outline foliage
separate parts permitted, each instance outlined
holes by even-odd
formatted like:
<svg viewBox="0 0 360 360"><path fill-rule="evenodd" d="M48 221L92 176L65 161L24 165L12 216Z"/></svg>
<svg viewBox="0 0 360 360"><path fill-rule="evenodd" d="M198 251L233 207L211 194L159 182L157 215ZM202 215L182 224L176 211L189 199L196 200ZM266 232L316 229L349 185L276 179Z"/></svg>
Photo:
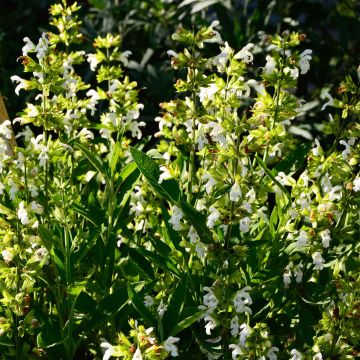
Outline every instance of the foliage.
<svg viewBox="0 0 360 360"><path fill-rule="evenodd" d="M11 122L7 120L0 125L0 221L1 245L0 347L3 359L77 359L81 358L162 359L173 357L196 359L299 359L352 358L359 353L359 209L360 176L359 169L359 132L360 94L358 80L348 75L339 85L336 97L325 92L322 109L333 108L315 141L301 142L293 130L311 117L308 106L296 90L302 75L311 74L310 64L318 55L307 47L307 36L295 31L284 31L247 44L244 39L255 34L256 9L238 51L222 38L217 19L208 25L203 17L208 6L231 11L237 4L215 1L156 1L152 7L145 1L132 2L135 11L128 16L148 16L149 9L160 19L167 8L171 10L163 20L174 20L179 11L191 14L190 21L199 22L199 27L178 26L171 38L180 50L167 50L176 79L174 87L176 95L161 103L161 115L154 120L159 124L153 147L142 133L145 123L139 112L143 111L138 84L128 74L130 52L122 50L122 43L129 37L107 33L94 37L92 50L85 43L79 5L62 0L50 7L52 32L43 33L37 43L26 36L21 58L25 75L10 78L16 83L15 92L29 91L29 101L13 122L22 127L16 133L18 145L9 151L7 141L12 138ZM111 3L99 0L91 3L101 12L109 11ZM324 146L323 138L329 139L332 146ZM243 15L252 10L249 3Z"/></svg>

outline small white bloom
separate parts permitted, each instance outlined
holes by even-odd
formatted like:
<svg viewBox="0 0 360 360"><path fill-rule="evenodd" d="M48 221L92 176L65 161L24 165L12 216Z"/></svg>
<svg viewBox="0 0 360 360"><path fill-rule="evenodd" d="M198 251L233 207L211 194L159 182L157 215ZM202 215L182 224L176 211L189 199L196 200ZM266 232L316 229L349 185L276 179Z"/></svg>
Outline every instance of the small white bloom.
<svg viewBox="0 0 360 360"><path fill-rule="evenodd" d="M330 230L328 229L326 229L320 233L320 235L322 240L322 244L324 248L328 248L329 246L330 241L332 240L330 236Z"/></svg>
<svg viewBox="0 0 360 360"><path fill-rule="evenodd" d="M128 50L127 50L123 52L122 52L118 60L124 64L124 66L127 66L129 61L128 59L132 54L132 52Z"/></svg>
<svg viewBox="0 0 360 360"><path fill-rule="evenodd" d="M343 190L342 186L338 185L334 187L333 187L328 194L328 196L330 201L341 200L342 196L342 190Z"/></svg>
<svg viewBox="0 0 360 360"><path fill-rule="evenodd" d="M232 360L236 360L238 356L238 355L242 355L243 353L238 345L234 344L230 344L229 347L230 349L234 349L232 351Z"/></svg>
<svg viewBox="0 0 360 360"><path fill-rule="evenodd" d="M322 149L320 143L318 139L315 139L315 145L317 146L312 149L312 153L314 156L318 156L322 153Z"/></svg>
<svg viewBox="0 0 360 360"><path fill-rule="evenodd" d="M182 229L182 225L181 225L180 221L183 217L183 214L180 208L175 205L174 205L172 209L172 213L173 212L171 217L169 220L169 222L172 226L174 230L179 231Z"/></svg>
<svg viewBox="0 0 360 360"><path fill-rule="evenodd" d="M192 225L189 230L188 236L191 244L195 244L199 241L199 237L194 227Z"/></svg>
<svg viewBox="0 0 360 360"><path fill-rule="evenodd" d="M321 253L320 252L316 252L312 254L313 264L315 265L314 269L317 270L322 270L324 266L323 265L325 261L321 255Z"/></svg>
<svg viewBox="0 0 360 360"><path fill-rule="evenodd" d="M205 245L205 244L200 241L199 240L196 244L195 249L196 252L198 257L203 260L204 259L206 255L206 251L207 249Z"/></svg>
<svg viewBox="0 0 360 360"><path fill-rule="evenodd" d="M301 74L305 74L309 71L310 67L310 61L312 58L312 50L308 49L307 49L300 54L300 58L298 64L300 68L300 72Z"/></svg>
<svg viewBox="0 0 360 360"><path fill-rule="evenodd" d="M276 61L269 55L267 55L266 58L267 63L265 65L264 69L264 73L267 75L269 75L273 73L276 67Z"/></svg>
<svg viewBox="0 0 360 360"><path fill-rule="evenodd" d="M309 238L307 232L305 230L301 230L298 238L297 239L296 245L301 248L307 244Z"/></svg>
<svg viewBox="0 0 360 360"><path fill-rule="evenodd" d="M296 278L296 281L297 283L301 283L302 282L303 272L302 273L303 264L300 262L296 267L294 270L294 274Z"/></svg>
<svg viewBox="0 0 360 360"><path fill-rule="evenodd" d="M178 58L179 54L178 56L178 52L177 54L176 52L172 50L168 50L167 53L168 55L173 57Z"/></svg>
<svg viewBox="0 0 360 360"><path fill-rule="evenodd" d="M327 89L320 94L320 98L324 100L324 99L328 99L329 100L325 103L323 105L321 109L322 112L327 106L334 106L334 100L330 93L329 94L329 89Z"/></svg>
<svg viewBox="0 0 360 360"><path fill-rule="evenodd" d="M18 84L15 89L15 92L18 96L21 89L27 89L27 81L23 79L16 75L12 76L10 77L12 78L10 78L12 82L17 82Z"/></svg>
<svg viewBox="0 0 360 360"><path fill-rule="evenodd" d="M11 139L13 135L12 132L11 128L11 124L10 120L6 120L1 123L0 126L0 135L4 136L7 139Z"/></svg>
<svg viewBox="0 0 360 360"><path fill-rule="evenodd" d="M41 214L43 212L43 208L42 205L39 204L34 201L33 200L30 204L31 210L38 214Z"/></svg>
<svg viewBox="0 0 360 360"><path fill-rule="evenodd" d="M140 348L138 346L133 356L132 360L143 360Z"/></svg>
<svg viewBox="0 0 360 360"><path fill-rule="evenodd" d="M25 225L29 223L28 214L23 201L19 205L19 207L17 213L19 219L22 224Z"/></svg>
<svg viewBox="0 0 360 360"><path fill-rule="evenodd" d="M211 335L211 331L216 327L215 321L210 315L205 316L204 320L207 322L205 326L206 332L207 335Z"/></svg>
<svg viewBox="0 0 360 360"><path fill-rule="evenodd" d="M251 223L251 219L248 217L246 217L240 220L239 227L241 232L245 233L249 232Z"/></svg>
<svg viewBox="0 0 360 360"><path fill-rule="evenodd" d="M290 353L293 356L288 360L303 360L303 356L302 355L298 350L294 349L292 349Z"/></svg>
<svg viewBox="0 0 360 360"><path fill-rule="evenodd" d="M342 156L345 161L347 160L351 152L351 148L349 143L344 140L340 140L339 143L345 146L345 150L342 151Z"/></svg>
<svg viewBox="0 0 360 360"><path fill-rule="evenodd" d="M285 74L289 73L291 78L292 77L295 81L299 76L299 69L297 68L292 68L286 67L284 68L284 72Z"/></svg>
<svg viewBox="0 0 360 360"><path fill-rule="evenodd" d="M35 44L27 37L23 38L23 40L25 43L25 44L22 49L23 56L27 56L29 52L35 51Z"/></svg>
<svg viewBox="0 0 360 360"><path fill-rule="evenodd" d="M241 189L238 183L236 182L235 182L230 191L229 197L230 195L230 200L236 202L241 198L242 194Z"/></svg>
<svg viewBox="0 0 360 360"><path fill-rule="evenodd" d="M266 355L269 359L270 360L277 360L277 356L275 352L278 352L279 350L279 348L275 347L271 347L268 351Z"/></svg>
<svg viewBox="0 0 360 360"><path fill-rule="evenodd" d="M7 250L3 250L2 252L2 256L5 262L11 262L13 258L13 254L9 251Z"/></svg>
<svg viewBox="0 0 360 360"><path fill-rule="evenodd" d="M237 313L243 313L245 312L251 315L252 314L252 310L246 305L250 305L252 304L252 300L249 294L248 293L251 289L248 285L241 290L237 292L234 298L233 302L235 309Z"/></svg>
<svg viewBox="0 0 360 360"><path fill-rule="evenodd" d="M142 137L142 133L140 129L140 127L142 127L146 126L146 123L143 121L138 122L134 121L129 124L128 123L128 127L131 132L132 137L137 137L135 138L139 139Z"/></svg>
<svg viewBox="0 0 360 360"><path fill-rule="evenodd" d="M214 227L216 222L218 221L220 217L220 213L219 212L215 207L211 206L209 209L210 214L207 219L207 225L209 228L213 228Z"/></svg>
<svg viewBox="0 0 360 360"><path fill-rule="evenodd" d="M243 348L247 348L246 343L247 338L250 334L251 333L251 329L247 324L243 323L240 327L241 331L240 332L240 346Z"/></svg>
<svg viewBox="0 0 360 360"><path fill-rule="evenodd" d="M360 177L358 177L354 179L353 185L353 187L354 185L353 190L356 192L360 191Z"/></svg>
<svg viewBox="0 0 360 360"><path fill-rule="evenodd" d="M218 301L213 291L210 287L205 287L202 289L208 293L204 295L203 300L203 304L207 307L213 310L214 309L215 309L218 303Z"/></svg>
<svg viewBox="0 0 360 360"><path fill-rule="evenodd" d="M109 360L112 355L114 354L114 350L113 346L104 339L102 337L100 347L103 348L104 353L103 358L103 360Z"/></svg>
<svg viewBox="0 0 360 360"><path fill-rule="evenodd" d="M288 287L291 283L291 275L292 277L291 271L289 266L288 264L285 268L283 275L283 280L285 287Z"/></svg>
<svg viewBox="0 0 360 360"><path fill-rule="evenodd" d="M322 354L319 352L317 353L313 356L313 360L323 360Z"/></svg>
<svg viewBox="0 0 360 360"><path fill-rule="evenodd" d="M232 337L233 336L237 336L239 333L239 329L238 316L234 316L231 320L230 327Z"/></svg>
<svg viewBox="0 0 360 360"><path fill-rule="evenodd" d="M48 50L49 41L48 40L45 33L44 32L38 42L37 46L36 46L35 50L37 53L36 57L37 56L39 60L41 60L45 57Z"/></svg>
<svg viewBox="0 0 360 360"><path fill-rule="evenodd" d="M178 356L178 349L176 345L174 344L180 340L180 338L170 336L164 343L163 345L164 349L168 352L170 352L171 356L174 357Z"/></svg>
<svg viewBox="0 0 360 360"><path fill-rule="evenodd" d="M41 247L35 251L34 257L36 261L40 262L47 256L48 252L46 248L42 247Z"/></svg>
<svg viewBox="0 0 360 360"><path fill-rule="evenodd" d="M218 88L216 84L215 83L211 83L213 84L210 84L206 87L202 87L200 88L199 97L201 103L204 103L205 101L209 101L214 99L214 95L218 92Z"/></svg>
<svg viewBox="0 0 360 360"><path fill-rule="evenodd" d="M162 165L161 167L160 165L160 171L163 173L161 173L159 178L158 183L161 184L163 180L171 179L172 177L172 176L169 170L166 166Z"/></svg>
<svg viewBox="0 0 360 360"><path fill-rule="evenodd" d="M234 59L238 59L242 60L247 64L252 62L254 57L253 58L253 54L249 51L254 47L254 44L253 43L249 43L244 47L236 54L235 53Z"/></svg>
<svg viewBox="0 0 360 360"><path fill-rule="evenodd" d="M164 314L167 309L167 306L164 304L162 298L160 302L160 303L157 309L158 315L159 313L159 317L162 318Z"/></svg>
<svg viewBox="0 0 360 360"><path fill-rule="evenodd" d="M86 55L87 57L87 61L89 62L91 71L95 71L97 66L99 63L99 61L96 55L97 54L88 54Z"/></svg>
<svg viewBox="0 0 360 360"><path fill-rule="evenodd" d="M154 301L153 297L152 297L149 295L145 295L144 300L144 304L146 307L150 307L154 305L155 301Z"/></svg>

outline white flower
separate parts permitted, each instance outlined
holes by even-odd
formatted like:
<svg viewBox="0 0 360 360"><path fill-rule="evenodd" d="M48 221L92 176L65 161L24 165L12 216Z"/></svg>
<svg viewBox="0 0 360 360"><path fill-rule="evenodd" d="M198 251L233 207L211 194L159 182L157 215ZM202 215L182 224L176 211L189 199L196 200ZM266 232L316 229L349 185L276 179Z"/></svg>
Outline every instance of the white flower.
<svg viewBox="0 0 360 360"><path fill-rule="evenodd" d="M242 355L243 353L238 345L234 344L230 344L229 347L230 349L234 349L232 351L232 360L236 360L238 355Z"/></svg>
<svg viewBox="0 0 360 360"><path fill-rule="evenodd" d="M313 356L313 360L323 360L322 354L319 352L317 353Z"/></svg>
<svg viewBox="0 0 360 360"><path fill-rule="evenodd" d="M277 355L274 353L279 351L279 348L275 347L271 347L267 353L266 355L269 359L270 360L277 360Z"/></svg>
<svg viewBox="0 0 360 360"><path fill-rule="evenodd" d="M206 255L206 251L207 249L205 245L205 244L200 241L199 240L196 244L195 249L196 252L198 257L201 259L204 259Z"/></svg>
<svg viewBox="0 0 360 360"><path fill-rule="evenodd" d="M47 256L48 252L46 248L42 247L41 247L35 251L34 257L36 261L40 262Z"/></svg>
<svg viewBox="0 0 360 360"><path fill-rule="evenodd" d="M40 214L43 212L43 208L42 205L39 204L34 201L33 200L30 204L31 208L31 210L38 214Z"/></svg>
<svg viewBox="0 0 360 360"><path fill-rule="evenodd" d="M209 101L214 99L214 95L218 92L218 88L216 84L214 83L210 84L209 83L208 87L202 87L200 88L199 97L201 103L204 103L205 101Z"/></svg>
<svg viewBox="0 0 360 360"><path fill-rule="evenodd" d="M316 147L315 146L312 150L313 155L315 156L319 156L322 151L322 149L320 143L318 139L315 139L315 143Z"/></svg>
<svg viewBox="0 0 360 360"><path fill-rule="evenodd" d="M330 234L330 230L328 229L323 230L325 231L320 232L320 235L322 240L322 244L324 248L328 248L329 246L329 244L331 240Z"/></svg>
<svg viewBox="0 0 360 360"><path fill-rule="evenodd" d="M178 356L178 349L176 345L174 344L180 340L180 338L170 336L164 343L163 345L164 349L168 352L170 352L171 356L174 357Z"/></svg>
<svg viewBox="0 0 360 360"><path fill-rule="evenodd" d="M294 270L294 274L296 278L296 281L297 283L301 283L302 282L303 272L302 273L303 264L300 262L296 267Z"/></svg>
<svg viewBox="0 0 360 360"><path fill-rule="evenodd" d="M24 205L24 202L20 202L19 207L17 213L19 219L22 224L25 225L29 223L28 214L26 209Z"/></svg>
<svg viewBox="0 0 360 360"><path fill-rule="evenodd" d="M189 230L188 236L190 240L191 245L192 244L196 244L199 241L199 237L194 227L192 225Z"/></svg>
<svg viewBox="0 0 360 360"><path fill-rule="evenodd" d="M300 233L299 237L297 238L296 245L301 248L307 244L309 238L307 232L305 230L301 230Z"/></svg>
<svg viewBox="0 0 360 360"><path fill-rule="evenodd" d="M133 356L132 360L143 360L140 348L138 346Z"/></svg>
<svg viewBox="0 0 360 360"><path fill-rule="evenodd" d="M178 52L177 54L176 52L172 50L168 50L167 53L168 55L173 57L178 58L179 54L178 56Z"/></svg>
<svg viewBox="0 0 360 360"><path fill-rule="evenodd" d="M232 337L233 336L237 336L239 333L239 329L238 316L234 316L231 320L230 327Z"/></svg>
<svg viewBox="0 0 360 360"><path fill-rule="evenodd" d="M264 71L265 74L268 75L272 74L274 72L276 65L276 61L269 55L267 55L266 58L267 63L265 64Z"/></svg>
<svg viewBox="0 0 360 360"><path fill-rule="evenodd" d="M245 312L251 315L252 313L251 309L246 305L252 305L252 300L249 294L248 293L251 289L248 285L241 290L237 292L234 298L233 302L235 309L237 313L243 313Z"/></svg>
<svg viewBox="0 0 360 360"><path fill-rule="evenodd" d="M240 345L242 348L246 348L246 342L247 338L250 334L251 333L251 329L247 324L243 323L240 327L241 331L240 332Z"/></svg>
<svg viewBox="0 0 360 360"><path fill-rule="evenodd" d="M207 225L209 228L213 228L214 227L216 222L218 221L220 217L220 213L219 212L215 207L211 206L209 209L210 214L207 219Z"/></svg>
<svg viewBox="0 0 360 360"><path fill-rule="evenodd" d="M265 87L263 83L259 83L255 80L253 79L251 79L247 81L247 84L255 90L257 94L261 95L265 95L266 93Z"/></svg>
<svg viewBox="0 0 360 360"><path fill-rule="evenodd" d="M11 262L13 258L13 254L9 251L7 250L3 250L2 252L2 256L5 262Z"/></svg>
<svg viewBox="0 0 360 360"><path fill-rule="evenodd" d="M290 353L293 356L288 360L303 360L303 356L302 355L298 350L294 349L292 349Z"/></svg>
<svg viewBox="0 0 360 360"><path fill-rule="evenodd" d="M334 100L330 93L329 92L328 88L327 90L321 93L320 98L324 100L324 99L328 99L329 100L325 103L323 105L321 109L322 112L327 106L334 106Z"/></svg>
<svg viewBox="0 0 360 360"><path fill-rule="evenodd" d="M89 105L88 103L87 109L91 110L91 114L92 116L95 114L97 103L98 105L98 100L100 100L100 97L97 91L93 89L87 91L86 96L90 98Z"/></svg>
<svg viewBox="0 0 360 360"><path fill-rule="evenodd" d="M232 49L226 41L225 43L225 47L221 47L221 53L212 59L212 64L215 66L217 66L217 70L220 72L224 72L226 68L226 66L229 56L233 51Z"/></svg>
<svg viewBox="0 0 360 360"><path fill-rule="evenodd" d="M91 54L91 53L86 55L87 57L87 61L89 62L91 71L95 71L97 66L99 63L100 62L97 57L96 54Z"/></svg>
<svg viewBox="0 0 360 360"><path fill-rule="evenodd" d="M354 185L353 190L356 192L360 191L360 177L358 177L354 179L353 185L353 187Z"/></svg>
<svg viewBox="0 0 360 360"><path fill-rule="evenodd" d="M145 298L144 303L144 304L146 307L150 307L153 306L155 302L153 298L154 297L152 297L149 295L145 295L144 300Z"/></svg>
<svg viewBox="0 0 360 360"><path fill-rule="evenodd" d="M25 43L25 47L24 45L22 49L23 56L27 56L29 52L35 51L35 44L27 37L26 37L22 39Z"/></svg>
<svg viewBox="0 0 360 360"><path fill-rule="evenodd" d="M37 53L36 57L37 56L39 60L43 59L46 55L48 48L49 42L47 38L45 33L44 32L38 42L37 46L36 46L35 50Z"/></svg>
<svg viewBox="0 0 360 360"><path fill-rule="evenodd" d="M131 122L128 127L131 132L132 137L137 137L135 138L139 139L142 137L142 133L140 129L140 127L143 127L147 124L143 121L137 122L133 121L135 122Z"/></svg>
<svg viewBox="0 0 360 360"><path fill-rule="evenodd" d="M162 165L161 167L160 165L160 171L163 173L161 173L159 178L158 183L161 184L163 180L171 179L172 177L172 176L169 170L166 166Z"/></svg>
<svg viewBox="0 0 360 360"><path fill-rule="evenodd" d="M239 59L243 60L247 64L252 62L254 57L253 58L253 54L249 51L254 47L254 44L253 43L249 43L244 47L236 54L235 53L234 59Z"/></svg>
<svg viewBox="0 0 360 360"><path fill-rule="evenodd" d="M316 252L312 254L313 264L315 265L314 269L317 270L321 270L323 269L323 265L325 261L321 255L321 253L320 252Z"/></svg>
<svg viewBox="0 0 360 360"><path fill-rule="evenodd" d="M159 315L159 316L161 319L167 309L167 306L164 304L162 298L158 307L157 310L157 311Z"/></svg>
<svg viewBox="0 0 360 360"><path fill-rule="evenodd" d="M288 264L285 268L283 275L283 280L285 287L288 287L291 283L291 275L292 277L291 271L289 266Z"/></svg>
<svg viewBox="0 0 360 360"><path fill-rule="evenodd" d="M299 69L297 68L292 68L286 67L284 68L284 72L285 74L289 73L291 78L292 77L295 81L299 76Z"/></svg>
<svg viewBox="0 0 360 360"><path fill-rule="evenodd" d="M207 322L205 326L206 332L207 335L211 335L211 330L212 330L216 327L215 320L209 315L208 315L204 317L205 322Z"/></svg>
<svg viewBox="0 0 360 360"><path fill-rule="evenodd" d="M241 198L242 194L239 184L236 182L235 182L230 191L230 200L236 202Z"/></svg>
<svg viewBox="0 0 360 360"><path fill-rule="evenodd" d="M307 49L300 54L300 58L298 64L300 68L300 72L301 74L305 74L309 71L310 67L310 61L312 58L312 50L308 49Z"/></svg>
<svg viewBox="0 0 360 360"><path fill-rule="evenodd" d="M205 287L202 289L208 293L204 295L203 300L203 304L207 307L211 309L215 309L218 303L218 301L213 291L210 287Z"/></svg>
<svg viewBox="0 0 360 360"><path fill-rule="evenodd" d="M340 140L339 143L345 146L345 150L342 151L342 156L344 160L347 160L351 152L350 144L344 140Z"/></svg>
<svg viewBox="0 0 360 360"><path fill-rule="evenodd" d="M248 217L246 217L240 220L239 227L241 232L245 233L249 232L251 223L251 219Z"/></svg>
<svg viewBox="0 0 360 360"><path fill-rule="evenodd" d="M21 89L27 89L28 84L26 80L23 79L16 75L12 76L10 77L12 78L10 78L12 82L18 82L18 84L15 89L15 92L18 96Z"/></svg>
<svg viewBox="0 0 360 360"><path fill-rule="evenodd" d="M10 120L5 120L4 122L0 124L0 135L4 136L7 139L11 139L13 135L12 132L11 128L11 124Z"/></svg>
<svg viewBox="0 0 360 360"><path fill-rule="evenodd" d="M104 351L103 360L108 360L114 353L114 347L104 339L102 337L100 347L102 347Z"/></svg>
<svg viewBox="0 0 360 360"><path fill-rule="evenodd" d="M342 190L343 190L342 186L338 185L334 187L333 187L328 194L328 196L330 201L341 200L342 196Z"/></svg>
<svg viewBox="0 0 360 360"><path fill-rule="evenodd" d="M175 205L174 205L172 209L173 213L170 219L169 218L169 222L172 226L174 230L179 231L182 229L182 225L181 225L180 221L183 217L183 214L180 208Z"/></svg>
<svg viewBox="0 0 360 360"><path fill-rule="evenodd" d="M126 66L127 66L129 61L128 62L128 57L132 55L132 52L128 50L127 50L123 52L122 52L118 60L124 64Z"/></svg>

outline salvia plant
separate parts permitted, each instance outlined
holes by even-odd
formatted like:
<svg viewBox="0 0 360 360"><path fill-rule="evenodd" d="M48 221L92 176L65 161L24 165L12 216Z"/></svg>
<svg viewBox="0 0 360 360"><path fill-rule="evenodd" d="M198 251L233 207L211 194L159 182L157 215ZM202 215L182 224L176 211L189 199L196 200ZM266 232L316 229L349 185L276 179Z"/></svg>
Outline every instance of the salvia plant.
<svg viewBox="0 0 360 360"><path fill-rule="evenodd" d="M94 39L92 53L85 53L77 4L69 5L64 1L51 6L52 24L57 31L42 34L37 43L26 37L20 60L24 67L24 77L13 76L17 93L30 90L32 99L13 122L18 130L14 136L10 120L1 123L0 199L1 265L0 345L2 359L154 359L175 357L194 359L289 359L293 360L354 359L360 352L359 296L360 292L359 259L359 136L360 93L358 81L348 75L323 105L323 137L312 142L301 141L289 131L292 121L306 116L306 102L296 96L297 79L308 73L313 54L306 46L306 35L293 32L264 36L258 44L249 44L237 51L221 40L217 21L198 30L179 27L172 37L180 49L168 51L172 67L180 74L175 83L176 98L160 105L159 128L150 147L149 137L142 137L141 105L137 84L125 74L130 51L123 51L121 37L109 34ZM218 55L206 59L203 52L204 46L219 47ZM253 68L254 57L264 58L262 68ZM8 145L15 135L17 146Z"/></svg>

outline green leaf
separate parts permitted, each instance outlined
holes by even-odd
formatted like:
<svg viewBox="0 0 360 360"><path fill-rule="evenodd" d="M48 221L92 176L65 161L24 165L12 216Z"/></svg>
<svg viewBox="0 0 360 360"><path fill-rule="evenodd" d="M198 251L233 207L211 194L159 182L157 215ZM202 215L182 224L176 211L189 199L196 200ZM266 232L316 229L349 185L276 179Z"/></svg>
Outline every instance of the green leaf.
<svg viewBox="0 0 360 360"><path fill-rule="evenodd" d="M130 151L135 163L139 169L146 179L158 194L165 198L165 199L171 203L175 203L175 199L172 198L170 194L167 190L163 185L158 183L160 175L160 170L158 165L148 156L144 153L134 148L131 148Z"/></svg>
<svg viewBox="0 0 360 360"><path fill-rule="evenodd" d="M163 256L159 254L154 253L143 248L138 248L137 251L152 261L165 270L167 270L171 272L178 277L180 277L180 273L173 262L172 263L171 258Z"/></svg>
<svg viewBox="0 0 360 360"><path fill-rule="evenodd" d="M164 242L161 239L151 235L150 233L148 236L150 240L156 251L160 254L164 256L169 256L169 255L172 251L172 249Z"/></svg>
<svg viewBox="0 0 360 360"><path fill-rule="evenodd" d="M96 170L104 176L105 181L109 187L109 184L110 186L108 168L107 170L106 164L99 156L95 155L88 150L83 144L76 142L75 141L74 146L74 147L79 149L85 156Z"/></svg>
<svg viewBox="0 0 360 360"><path fill-rule="evenodd" d="M162 319L164 334L165 339L169 337L172 331L178 323L181 311L185 301L187 293L188 285L186 276L183 276L177 285L170 298L168 304L167 309L164 314Z"/></svg>
<svg viewBox="0 0 360 360"><path fill-rule="evenodd" d="M110 155L110 171L113 177L116 167L119 157L121 153L121 146L120 142L116 142L114 146Z"/></svg>
<svg viewBox="0 0 360 360"><path fill-rule="evenodd" d="M277 164L275 165L274 169L278 172L283 172L286 174L293 173L297 171L301 166L304 162L307 157L308 154L311 147L311 143L301 143L301 144L297 146L295 150L291 153L284 159Z"/></svg>
<svg viewBox="0 0 360 360"><path fill-rule="evenodd" d="M39 233L42 243L46 249L50 252L52 248L53 240L54 237L47 227L42 224L40 224L38 230L39 228Z"/></svg>
<svg viewBox="0 0 360 360"><path fill-rule="evenodd" d="M196 230L201 240L205 243L211 243L212 241L212 236L210 231L206 224L206 216L201 213L198 211L191 205L184 201L180 201L179 206L188 219Z"/></svg>
<svg viewBox="0 0 360 360"><path fill-rule="evenodd" d="M144 320L149 326L156 327L157 322L155 318L150 311L144 304L143 301L138 295L135 290L133 286L129 283L127 288L128 296L134 307L142 317Z"/></svg>
<svg viewBox="0 0 360 360"><path fill-rule="evenodd" d="M139 252L137 248L134 248L128 247L128 252L131 259L132 260L137 263L140 268L142 269L144 274L151 279L155 279L155 275L152 267L150 262ZM122 245L125 246L126 244Z"/></svg>
<svg viewBox="0 0 360 360"><path fill-rule="evenodd" d="M71 209L89 221L94 225L99 227L103 222L103 220L102 213L98 211L94 211L94 209L88 209L84 207L79 203L77 203L73 202L70 207Z"/></svg>
<svg viewBox="0 0 360 360"><path fill-rule="evenodd" d="M180 332L186 329L192 325L194 323L200 319L206 314L207 310L208 309L204 309L197 312L192 315L187 317L178 323L172 330L170 334L171 336L175 336L176 335Z"/></svg>

